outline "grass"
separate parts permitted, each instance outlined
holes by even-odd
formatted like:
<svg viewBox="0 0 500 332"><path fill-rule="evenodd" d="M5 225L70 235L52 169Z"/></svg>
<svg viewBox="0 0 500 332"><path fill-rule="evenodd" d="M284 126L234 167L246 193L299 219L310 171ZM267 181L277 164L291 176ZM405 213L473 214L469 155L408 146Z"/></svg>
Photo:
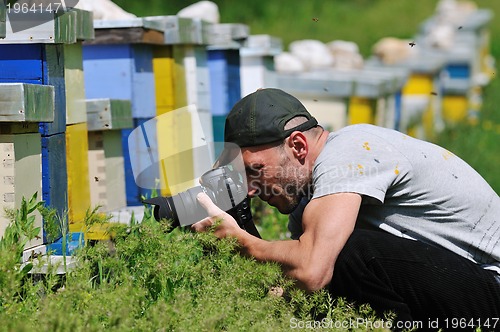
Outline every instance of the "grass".
<svg viewBox="0 0 500 332"><path fill-rule="evenodd" d="M282 275L276 264L261 264L237 254L236 243L226 240L218 241L210 234L196 234L178 229L170 232L167 224L155 222L148 218L129 227L117 226L112 241L89 244L78 252L79 265L64 277L51 273L43 276L30 274L31 265L21 266L19 259L25 240L37 232L29 215L39 206L32 200L24 203L19 211L12 211L13 224L0 243L0 331L26 331L34 329L52 331L130 331L173 330L282 331L290 329L292 318L303 322L326 318L336 322L363 319L375 323L374 313L366 306L357 307L340 299L332 299L323 291L308 295L293 287L293 283ZM242 2L235 6L233 1L217 1L224 22L247 23L253 34L263 33L282 37L285 47L293 40L312 38L327 42L336 39L357 41L363 55L369 55L371 47L378 39L387 36L407 38L415 35L419 23L433 13L436 0L393 0L271 1L258 0ZM498 79L494 79L484 92L484 103L478 124L461 123L444 131L436 141L468 162L485 177L496 191L500 193L500 178L495 168L500 163L499 138L500 114L497 110L500 100ZM147 3L116 0L124 8L140 16L174 14L191 1L151 1ZM260 225L264 239L286 238L286 218L256 202L254 206L254 217L263 219ZM500 14L500 3L496 0L482 0L479 5ZM500 42L492 38L492 54L500 59ZM498 19L491 24L492 37L500 35ZM94 223L100 218L94 214L88 214L87 223ZM272 290L282 288L284 295L276 296ZM65 219L55 216L52 224ZM358 330L367 330L361 324Z"/></svg>
<svg viewBox="0 0 500 332"><path fill-rule="evenodd" d="M31 264L21 270L19 240L34 230L29 215L37 206L31 203L29 211L26 207L13 220L9 237L0 240L0 319L2 323L0 331L26 331L35 329L46 331L159 331L282 331L289 330L290 324L324 319L334 322L362 321L365 325L359 325L360 332L378 320L368 306L356 307L339 299L331 299L325 291L308 294L294 287L292 281L284 277L277 264L263 264L237 254L236 242L229 240L218 241L212 234L194 233L177 228L172 231L168 223L159 223L148 218L131 226L117 225L113 231L115 235L111 241L86 245L76 254L79 264L62 277L50 272L44 276L29 273Z"/></svg>

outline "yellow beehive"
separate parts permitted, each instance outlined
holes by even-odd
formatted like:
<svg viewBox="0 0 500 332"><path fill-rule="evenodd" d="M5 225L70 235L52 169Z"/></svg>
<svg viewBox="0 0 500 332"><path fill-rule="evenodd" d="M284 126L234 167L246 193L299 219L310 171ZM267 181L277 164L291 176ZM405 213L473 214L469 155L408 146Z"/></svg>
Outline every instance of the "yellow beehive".
<svg viewBox="0 0 500 332"><path fill-rule="evenodd" d="M376 104L376 100L366 98L358 97L351 97L349 101L348 116L348 124L353 124L366 123L373 124L375 120Z"/></svg>
<svg viewBox="0 0 500 332"><path fill-rule="evenodd" d="M90 194L88 162L88 146L87 123L83 122L66 126L66 153L67 169L68 191L68 208L69 228L70 232L78 232L84 230L84 220L87 210L91 206L90 201Z"/></svg>

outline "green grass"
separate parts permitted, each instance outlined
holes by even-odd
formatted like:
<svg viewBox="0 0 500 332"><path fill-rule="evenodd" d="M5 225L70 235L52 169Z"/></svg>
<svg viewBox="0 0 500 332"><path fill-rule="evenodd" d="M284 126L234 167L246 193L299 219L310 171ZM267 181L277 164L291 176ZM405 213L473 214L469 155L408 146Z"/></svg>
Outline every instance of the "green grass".
<svg viewBox="0 0 500 332"><path fill-rule="evenodd" d="M355 307L341 299L331 299L325 291L308 294L295 288L292 281L284 277L277 264L263 264L237 254L236 242L229 240L218 240L211 233L201 234L175 228L171 233L169 224L146 219L130 226L119 225L112 231L115 235L111 241L87 245L76 254L79 264L62 277L52 273L37 275L28 273L30 266L21 270L19 260L22 244L18 240L33 231L28 209L24 208L15 216L8 236L0 241L0 331L27 331L31 330L54 331L205 331L287 331L292 322L326 319L333 321L357 321L376 322L374 314L368 306ZM277 288L284 290L281 295L271 292ZM367 326L359 325L359 331L365 330Z"/></svg>
<svg viewBox="0 0 500 332"><path fill-rule="evenodd" d="M169 233L167 225L147 219L129 227L119 226L113 241L87 245L77 254L80 264L63 278L51 273L41 277L28 274L29 267L22 269L18 261L27 234L37 234L29 218L34 202L22 206L21 211L11 213L15 224L0 243L0 331L26 331L34 329L48 331L131 331L172 330L289 331L291 318L304 320L327 318L337 321L355 320L360 317L374 321L373 312L366 306L356 307L339 299L331 299L326 292L307 294L294 288L292 282L283 276L276 264L262 264L238 255L236 244L228 240L218 241L210 234L196 234L178 229ZM218 0L223 22L245 23L250 25L252 34L263 33L282 37L285 46L293 40L308 38L330 41L336 39L357 41L364 56L370 55L371 46L379 39L386 36L409 38L416 33L419 23L433 12L436 0L334 0L330 1L262 0L239 2ZM500 82L496 79L484 90L484 103L479 123L475 126L464 123L448 129L437 138L437 142L466 160L486 178L496 191L500 193L500 178L496 169L499 162L500 114L497 109L500 104ZM116 0L123 7L141 16L174 14L191 1L180 0L139 2ZM261 227L264 238L277 239L286 236L286 217L254 203L255 218L262 217ZM500 59L500 26L497 19L491 24L492 52L496 59ZM481 0L480 7L491 8L500 16L500 0ZM274 287L282 287L285 295L277 297L268 292ZM87 220L95 222L95 215L89 215Z"/></svg>

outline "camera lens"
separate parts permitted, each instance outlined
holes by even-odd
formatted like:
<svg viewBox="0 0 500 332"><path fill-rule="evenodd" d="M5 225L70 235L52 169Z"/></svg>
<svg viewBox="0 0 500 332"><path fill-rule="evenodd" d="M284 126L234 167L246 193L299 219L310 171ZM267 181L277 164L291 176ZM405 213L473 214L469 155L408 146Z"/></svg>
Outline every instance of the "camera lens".
<svg viewBox="0 0 500 332"><path fill-rule="evenodd" d="M206 212L203 207L201 207L196 198L199 193L204 192L203 188L200 186L189 189L176 195L171 197L174 205L178 221L181 226L185 226L190 225L208 216ZM213 193L208 190L206 192L213 201Z"/></svg>

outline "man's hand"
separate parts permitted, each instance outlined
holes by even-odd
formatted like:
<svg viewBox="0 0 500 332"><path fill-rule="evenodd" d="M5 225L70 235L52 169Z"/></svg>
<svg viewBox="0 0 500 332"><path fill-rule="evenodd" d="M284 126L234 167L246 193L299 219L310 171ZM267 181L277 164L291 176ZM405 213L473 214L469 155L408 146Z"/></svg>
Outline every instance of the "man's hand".
<svg viewBox="0 0 500 332"><path fill-rule="evenodd" d="M224 238L230 236L236 236L239 232L243 231L238 225L232 216L227 213L214 204L210 198L205 194L205 193L201 193L197 195L197 199L199 203L207 212L209 216L206 218L192 225L190 228L198 232L203 232L207 231L210 227L215 226L214 234L219 238Z"/></svg>

